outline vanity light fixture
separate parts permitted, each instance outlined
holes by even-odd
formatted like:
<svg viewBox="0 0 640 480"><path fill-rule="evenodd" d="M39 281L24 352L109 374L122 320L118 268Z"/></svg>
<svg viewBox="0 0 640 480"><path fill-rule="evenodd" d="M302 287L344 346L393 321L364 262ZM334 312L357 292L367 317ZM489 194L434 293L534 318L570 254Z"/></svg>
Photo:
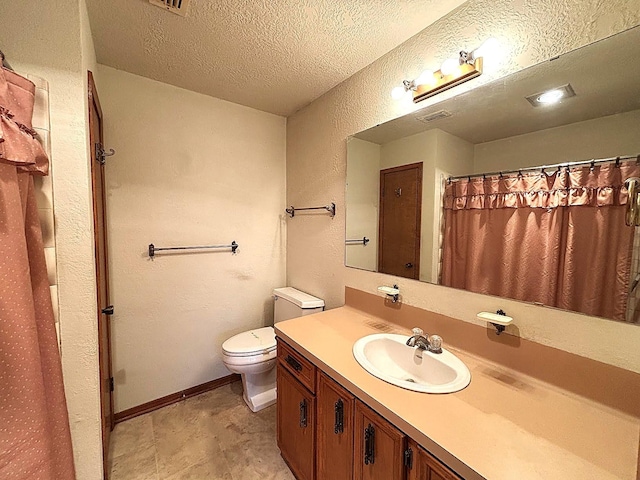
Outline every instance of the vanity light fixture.
<svg viewBox="0 0 640 480"><path fill-rule="evenodd" d="M550 105L557 103L564 99L575 96L576 94L570 83L562 86L557 87L525 97L530 104L535 107Z"/></svg>
<svg viewBox="0 0 640 480"><path fill-rule="evenodd" d="M460 51L458 58L449 58L445 60L438 71L425 70L416 80L403 80L403 86L392 89L392 98L399 100L411 93L413 97L413 102L416 103L469 80L482 74L483 64L483 58L494 53L500 43L494 38L490 38L475 50L469 52L465 51Z"/></svg>

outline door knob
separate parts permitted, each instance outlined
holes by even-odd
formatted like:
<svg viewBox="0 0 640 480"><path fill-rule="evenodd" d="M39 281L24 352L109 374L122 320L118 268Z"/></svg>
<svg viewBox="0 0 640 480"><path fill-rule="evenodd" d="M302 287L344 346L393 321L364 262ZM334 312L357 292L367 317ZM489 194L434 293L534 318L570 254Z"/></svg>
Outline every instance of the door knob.
<svg viewBox="0 0 640 480"><path fill-rule="evenodd" d="M408 268L413 268L413 264L410 262L405 264L405 268L410 269Z"/></svg>
<svg viewBox="0 0 640 480"><path fill-rule="evenodd" d="M111 305L101 310L102 313L109 316L114 314L114 307L115 306Z"/></svg>

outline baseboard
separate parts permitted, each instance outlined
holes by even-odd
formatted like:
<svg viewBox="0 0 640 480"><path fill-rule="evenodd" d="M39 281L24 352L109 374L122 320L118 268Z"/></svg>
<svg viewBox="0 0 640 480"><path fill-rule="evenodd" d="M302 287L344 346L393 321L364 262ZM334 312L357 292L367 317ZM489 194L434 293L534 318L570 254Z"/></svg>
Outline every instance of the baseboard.
<svg viewBox="0 0 640 480"><path fill-rule="evenodd" d="M131 408L114 414L114 420L116 424L126 420L145 414L177 402L186 398L192 397L200 394L240 380L241 378L239 374L232 374L227 376L195 386L179 392L174 393Z"/></svg>

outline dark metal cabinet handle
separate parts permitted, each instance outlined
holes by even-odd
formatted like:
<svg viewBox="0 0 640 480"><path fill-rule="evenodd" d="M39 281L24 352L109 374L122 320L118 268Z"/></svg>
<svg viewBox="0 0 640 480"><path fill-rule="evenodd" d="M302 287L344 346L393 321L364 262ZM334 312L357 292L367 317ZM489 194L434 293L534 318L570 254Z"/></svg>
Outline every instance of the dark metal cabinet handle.
<svg viewBox="0 0 640 480"><path fill-rule="evenodd" d="M405 268L410 269L408 268L413 268L413 264L410 262L409 262L405 264Z"/></svg>
<svg viewBox="0 0 640 480"><path fill-rule="evenodd" d="M307 404L306 399L303 399L300 403L299 405L300 409L300 427L302 428L306 428L307 426Z"/></svg>
<svg viewBox="0 0 640 480"><path fill-rule="evenodd" d="M344 433L344 404L342 400L338 399L334 407L335 416L334 431L335 434L339 434Z"/></svg>
<svg viewBox="0 0 640 480"><path fill-rule="evenodd" d="M102 313L106 315L113 315L114 313L114 307L115 306L111 305L101 310Z"/></svg>
<svg viewBox="0 0 640 480"><path fill-rule="evenodd" d="M374 454L375 448L375 429L370 423L364 432L365 444L364 461L365 465L370 465L374 464L375 458Z"/></svg>
<svg viewBox="0 0 640 480"><path fill-rule="evenodd" d="M288 356L285 359L286 363L290 365L292 368L298 372L302 372L302 365L294 358L290 355L286 355Z"/></svg>
<svg viewBox="0 0 640 480"><path fill-rule="evenodd" d="M409 469L413 469L413 454L412 447L411 449L410 447L405 450L404 455L404 462L405 466Z"/></svg>

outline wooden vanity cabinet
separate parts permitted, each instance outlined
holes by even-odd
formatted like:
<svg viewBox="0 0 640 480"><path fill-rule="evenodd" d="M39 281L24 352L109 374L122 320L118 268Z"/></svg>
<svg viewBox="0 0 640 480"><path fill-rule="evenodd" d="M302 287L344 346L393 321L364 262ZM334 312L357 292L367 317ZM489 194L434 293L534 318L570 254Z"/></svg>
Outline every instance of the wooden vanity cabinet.
<svg viewBox="0 0 640 480"><path fill-rule="evenodd" d="M354 473L354 480L405 480L405 473L404 456L406 441L406 436L391 424L360 401L356 400L355 426Z"/></svg>
<svg viewBox="0 0 640 480"><path fill-rule="evenodd" d="M279 362L277 366L277 443L282 456L298 480L314 480L315 466L315 438L316 416L316 400L314 395L308 390Z"/></svg>
<svg viewBox="0 0 640 480"><path fill-rule="evenodd" d="M324 373L318 371L317 392L317 429L316 480L353 480L354 443L354 429L355 397Z"/></svg>
<svg viewBox="0 0 640 480"><path fill-rule="evenodd" d="M461 480L458 476L447 468L414 441L409 438L407 452L407 480Z"/></svg>
<svg viewBox="0 0 640 480"><path fill-rule="evenodd" d="M283 458L298 480L460 480L460 478L380 415L360 401L298 352L277 338L277 443Z"/></svg>

